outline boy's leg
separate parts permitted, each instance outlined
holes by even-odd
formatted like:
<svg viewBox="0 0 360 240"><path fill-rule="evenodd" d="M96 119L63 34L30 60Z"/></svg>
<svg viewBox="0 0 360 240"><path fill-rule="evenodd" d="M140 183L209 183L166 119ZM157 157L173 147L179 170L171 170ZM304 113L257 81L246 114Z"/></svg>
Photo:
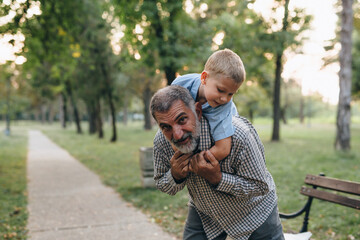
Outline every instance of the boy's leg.
<svg viewBox="0 0 360 240"><path fill-rule="evenodd" d="M183 236L183 240L207 240L207 238L200 218L195 208L190 206L189 209L188 215L185 226ZM227 236L225 232L224 231L221 235L214 239L215 240L225 240Z"/></svg>
<svg viewBox="0 0 360 240"><path fill-rule="evenodd" d="M279 215L277 206L276 205L273 211L265 222L257 229L253 232L249 238L249 240L284 240L284 237L281 223Z"/></svg>

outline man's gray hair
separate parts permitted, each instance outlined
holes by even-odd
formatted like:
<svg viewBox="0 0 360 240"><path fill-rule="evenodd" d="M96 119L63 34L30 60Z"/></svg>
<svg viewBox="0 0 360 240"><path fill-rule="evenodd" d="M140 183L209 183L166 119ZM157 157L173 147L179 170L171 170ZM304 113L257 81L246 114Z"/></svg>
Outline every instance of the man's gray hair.
<svg viewBox="0 0 360 240"><path fill-rule="evenodd" d="M152 115L157 122L155 115L156 112L164 113L168 111L171 107L173 103L179 100L181 101L195 113L195 102L194 100L191 96L189 91L185 88L177 85L172 85L165 87L157 91L153 96L150 103L150 110Z"/></svg>

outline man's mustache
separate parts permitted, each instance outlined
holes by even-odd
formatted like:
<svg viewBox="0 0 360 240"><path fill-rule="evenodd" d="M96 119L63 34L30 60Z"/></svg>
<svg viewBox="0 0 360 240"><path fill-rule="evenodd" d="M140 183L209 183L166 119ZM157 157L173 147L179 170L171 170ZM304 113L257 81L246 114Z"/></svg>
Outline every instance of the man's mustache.
<svg viewBox="0 0 360 240"><path fill-rule="evenodd" d="M192 137L192 133L188 132L189 133L185 133L181 139L175 140L177 139L172 139L172 141L175 145L176 144L178 143L186 140L186 138L190 137L188 136Z"/></svg>

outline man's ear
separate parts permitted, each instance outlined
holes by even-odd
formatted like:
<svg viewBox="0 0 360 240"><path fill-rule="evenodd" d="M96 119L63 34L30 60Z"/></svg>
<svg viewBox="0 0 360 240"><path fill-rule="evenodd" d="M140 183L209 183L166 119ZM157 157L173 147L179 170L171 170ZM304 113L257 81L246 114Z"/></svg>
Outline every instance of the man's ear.
<svg viewBox="0 0 360 240"><path fill-rule="evenodd" d="M195 109L198 119L201 120L202 114L202 105L198 102L196 102L195 105Z"/></svg>
<svg viewBox="0 0 360 240"><path fill-rule="evenodd" d="M208 73L205 71L204 70L201 74L201 84L206 85L206 80L208 76Z"/></svg>

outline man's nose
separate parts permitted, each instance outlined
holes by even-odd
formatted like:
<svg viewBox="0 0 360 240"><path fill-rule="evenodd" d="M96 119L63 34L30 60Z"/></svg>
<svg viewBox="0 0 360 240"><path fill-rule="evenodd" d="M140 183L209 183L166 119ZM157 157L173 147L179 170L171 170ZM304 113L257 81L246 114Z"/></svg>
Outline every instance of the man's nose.
<svg viewBox="0 0 360 240"><path fill-rule="evenodd" d="M183 134L183 130L182 130L181 126L177 126L175 127L174 127L173 131L173 135L174 139L178 140L182 138Z"/></svg>

